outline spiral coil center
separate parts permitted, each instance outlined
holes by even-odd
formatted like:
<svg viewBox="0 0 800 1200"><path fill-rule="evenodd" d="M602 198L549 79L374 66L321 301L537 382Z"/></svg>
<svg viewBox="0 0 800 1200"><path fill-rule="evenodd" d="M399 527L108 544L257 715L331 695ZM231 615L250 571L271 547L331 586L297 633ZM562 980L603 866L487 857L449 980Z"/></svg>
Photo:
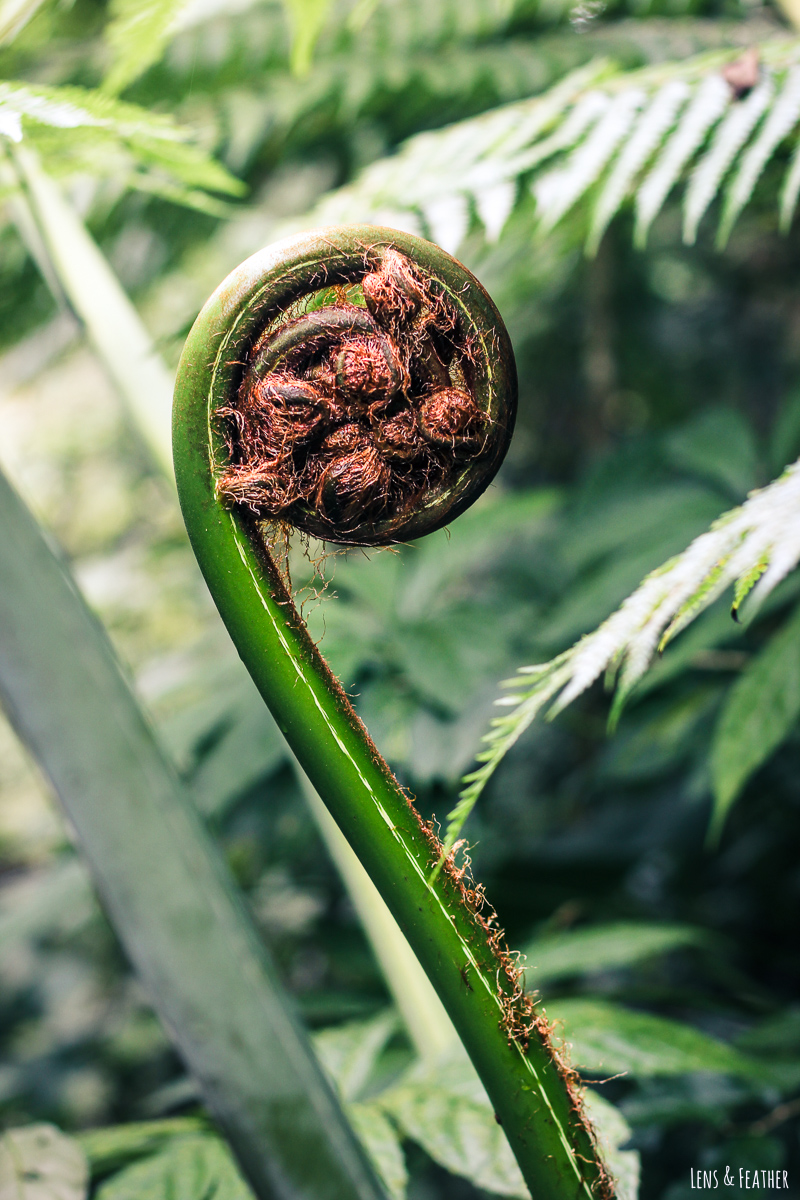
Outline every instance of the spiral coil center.
<svg viewBox="0 0 800 1200"><path fill-rule="evenodd" d="M387 248L379 264L335 291L334 302L315 307L321 293L310 296L309 310L270 327L254 344L235 401L219 408L230 459L216 483L219 495L247 508L259 518L285 521L331 541L366 542L397 540L407 516L431 493L442 493L457 483L470 463L495 455L495 421L476 396L476 378L481 369L475 339L449 297L397 250Z"/></svg>

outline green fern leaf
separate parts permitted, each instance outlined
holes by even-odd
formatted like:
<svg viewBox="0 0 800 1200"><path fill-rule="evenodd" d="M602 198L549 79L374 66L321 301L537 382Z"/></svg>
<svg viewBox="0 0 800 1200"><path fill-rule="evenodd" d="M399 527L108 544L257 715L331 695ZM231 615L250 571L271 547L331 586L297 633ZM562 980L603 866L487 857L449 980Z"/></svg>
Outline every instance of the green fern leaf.
<svg viewBox="0 0 800 1200"><path fill-rule="evenodd" d="M74 87L52 87L4 80L0 85L0 108L4 113L13 112L26 122L31 122L63 130L90 127L112 131L121 138L143 137L177 143L189 138L189 132L175 124L170 118L157 115L137 106L121 102L99 91Z"/></svg>
<svg viewBox="0 0 800 1200"><path fill-rule="evenodd" d="M718 233L718 245L724 246L739 215L749 200L760 176L776 149L790 134L800 118L800 68L794 68L787 73L783 88L768 116L758 137L743 157L728 191Z"/></svg>
<svg viewBox="0 0 800 1200"><path fill-rule="evenodd" d="M645 673L655 653L705 609L732 583L736 587L734 602L750 594L749 612L800 562L800 459L768 487L751 493L744 504L721 516L683 552L650 573L612 616L551 662L521 669L508 684L515 693L496 702L513 710L491 723L477 758L480 766L463 780L465 787L448 819L445 841L445 855L453 849L478 798L504 756L542 711L551 720L605 672L618 684L611 716L612 726L632 689Z"/></svg>
<svg viewBox="0 0 800 1200"><path fill-rule="evenodd" d="M731 107L718 128L710 148L694 169L685 200L684 241L688 244L694 243L698 226L710 203L717 194L722 180L739 152L763 115L773 97L774 89L771 79L766 79L743 100L737 102Z"/></svg>
<svg viewBox="0 0 800 1200"><path fill-rule="evenodd" d="M765 555L737 580L734 590L734 597L731 608L731 614L736 618L742 603L769 566L769 557Z"/></svg>
<svg viewBox="0 0 800 1200"><path fill-rule="evenodd" d="M638 248L644 246L651 226L672 188L677 182L685 167L704 140L708 132L720 118L730 100L730 90L721 77L712 74L698 88L675 130L669 139L663 152L640 187L636 197L636 222L634 241Z"/></svg>
<svg viewBox="0 0 800 1200"><path fill-rule="evenodd" d="M468 121L409 139L396 155L371 165L353 184L327 197L308 221L386 220L405 228L423 230L454 252L469 228L472 201L489 239L498 238L525 183L535 195L537 232L544 235L563 219L590 188L597 188L585 247L593 254L607 225L631 194L636 211L635 242L641 246L673 188L689 177L685 200L684 236L688 242L695 239L700 221L733 170L733 182L728 189L722 234L726 238L769 160L795 135L800 91L796 62L800 41L787 38L760 47L764 80L741 101L719 72L735 55L731 50L635 71L618 71L605 61L594 62L565 78L557 87L534 99L500 107ZM782 191L781 212L784 225L790 220L800 189L800 163L791 167Z"/></svg>
<svg viewBox="0 0 800 1200"><path fill-rule="evenodd" d="M664 631L658 644L658 653L662 653L668 645L710 602L709 597L713 599L718 595L718 583L723 577L730 555L726 555L707 574L698 588L680 607Z"/></svg>
<svg viewBox="0 0 800 1200"><path fill-rule="evenodd" d="M620 208L634 180L650 159L675 121L678 113L690 95L690 88L684 80L674 80L663 85L656 93L647 109L643 112L636 129L619 158L602 191L593 211L592 222L587 241L587 253L594 255L608 225Z"/></svg>
<svg viewBox="0 0 800 1200"><path fill-rule="evenodd" d="M50 87L6 81L0 83L0 130L14 141L30 141L36 148L48 171L56 175L83 170L99 175L127 176L129 185L159 193L177 202L217 214L226 211L219 202L202 196L200 190L239 196L245 191L243 184L191 142L191 132L175 123L171 118L151 113L142 108L122 102L99 91L69 87Z"/></svg>
<svg viewBox="0 0 800 1200"><path fill-rule="evenodd" d="M563 166L540 178L533 187L539 212L541 233L548 232L566 214L597 179L629 131L645 99L645 93L639 89L629 89L616 96L592 132Z"/></svg>
<svg viewBox="0 0 800 1200"><path fill-rule="evenodd" d="M170 36L171 30L177 16L186 5L187 0L113 0L110 9L112 19L106 31L106 38L112 50L112 61L102 89L110 95L119 94L160 58Z"/></svg>
<svg viewBox="0 0 800 1200"><path fill-rule="evenodd" d="M303 76L309 71L315 46L327 19L331 6L331 0L283 0L292 33L290 60L292 70L296 75Z"/></svg>

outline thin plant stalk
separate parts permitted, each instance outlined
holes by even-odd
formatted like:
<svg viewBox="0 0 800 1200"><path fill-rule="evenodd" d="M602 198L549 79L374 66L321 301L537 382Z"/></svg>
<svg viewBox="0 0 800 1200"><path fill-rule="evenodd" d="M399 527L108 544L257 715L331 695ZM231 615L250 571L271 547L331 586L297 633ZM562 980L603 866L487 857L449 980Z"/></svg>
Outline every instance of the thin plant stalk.
<svg viewBox="0 0 800 1200"><path fill-rule="evenodd" d="M349 896L372 947L416 1051L423 1059L434 1060L442 1058L458 1043L458 1035L436 992L379 892L303 771L298 765L298 774L304 794L329 853L347 886Z"/></svg>
<svg viewBox="0 0 800 1200"><path fill-rule="evenodd" d="M0 474L0 697L14 727L59 795L122 944L260 1200L385 1200L385 1193L343 1113L282 988L272 962L194 805L157 745L124 678L108 640L23 503Z"/></svg>
<svg viewBox="0 0 800 1200"><path fill-rule="evenodd" d="M125 404L128 414L166 477L172 478L171 455L169 451L172 375L156 350L133 304L126 295L106 259L55 182L42 169L34 152L22 146L8 150L28 207L63 293L80 321Z"/></svg>
<svg viewBox="0 0 800 1200"><path fill-rule="evenodd" d="M338 280L364 258L364 247L385 243L446 280L452 260L432 245L396 231L350 226L279 244L253 256L232 273L208 301L187 339L177 377L174 414L174 453L179 496L192 544L220 613L244 663L316 791L385 900L435 988L485 1086L533 1196L556 1200L609 1196L612 1190L573 1086L556 1059L543 1023L534 1017L492 918L481 916L482 898L449 860L436 879L431 876L441 848L378 753L300 619L256 521L239 508L227 508L217 494L215 471L228 452L214 416L218 407L231 403L244 358L272 311L286 311L298 296L301 279ZM494 347L493 334L487 328L482 345Z"/></svg>

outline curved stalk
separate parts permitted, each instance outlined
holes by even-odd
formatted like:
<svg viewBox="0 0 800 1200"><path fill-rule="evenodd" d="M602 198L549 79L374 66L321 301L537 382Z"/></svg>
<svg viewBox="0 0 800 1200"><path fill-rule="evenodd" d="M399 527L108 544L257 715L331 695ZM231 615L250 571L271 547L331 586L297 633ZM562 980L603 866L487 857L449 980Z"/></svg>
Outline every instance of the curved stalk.
<svg viewBox="0 0 800 1200"><path fill-rule="evenodd" d="M103 256L58 186L44 173L32 152L16 153L11 161L0 159L10 177L9 182L21 189L11 201L23 237L59 304L71 306L84 325L92 343L124 400L129 417L165 478L174 483L170 414L173 382L141 320ZM336 865L374 951L415 1048L424 1058L437 1057L455 1036L446 1014L406 941L359 862L298 767L300 783L328 851Z"/></svg>
<svg viewBox="0 0 800 1200"><path fill-rule="evenodd" d="M350 899L363 926L403 1020L410 1039L419 1056L430 1061L441 1059L459 1044L457 1034L439 998L380 894L336 824L316 791L298 764L297 772L304 795L328 850L342 878L346 883Z"/></svg>
<svg viewBox="0 0 800 1200"><path fill-rule="evenodd" d="M269 320L289 309L306 283L340 283L377 248L391 246L427 271L470 325L490 399L513 375L503 323L480 285L438 248L407 235L367 226L325 231L263 250L233 272L206 304L187 340L178 373L174 414L174 454L179 495L192 545L216 603L242 659L314 787L382 895L426 971L482 1079L533 1195L544 1200L564 1200L612 1194L571 1078L555 1057L545 1027L523 992L493 914L482 914L483 896L449 860L436 879L430 877L442 846L392 775L310 637L293 604L255 518L220 501L216 485L230 457L215 413L235 398L245 365ZM449 515L439 497L430 505L439 526L467 505L462 495ZM422 517L409 522L415 536L425 527Z"/></svg>

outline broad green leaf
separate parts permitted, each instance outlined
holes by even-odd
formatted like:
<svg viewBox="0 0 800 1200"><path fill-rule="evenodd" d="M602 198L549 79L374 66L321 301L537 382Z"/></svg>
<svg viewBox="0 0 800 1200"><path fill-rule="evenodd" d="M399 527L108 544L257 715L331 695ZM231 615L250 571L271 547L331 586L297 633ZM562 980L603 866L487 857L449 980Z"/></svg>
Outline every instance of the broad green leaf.
<svg viewBox="0 0 800 1200"><path fill-rule="evenodd" d="M620 1149L632 1136L631 1130L621 1112L597 1092L588 1088L584 1095L584 1106L596 1134L603 1158L615 1180L615 1200L637 1200L641 1170L640 1157L637 1151Z"/></svg>
<svg viewBox="0 0 800 1200"><path fill-rule="evenodd" d="M575 999L554 1001L547 1004L547 1018L564 1024L556 1034L570 1049L571 1060L577 1069L605 1075L628 1074L635 1076L655 1076L707 1071L739 1076L752 1080L764 1080L764 1074L756 1061L745 1056L733 1047L687 1025L599 1000Z"/></svg>
<svg viewBox="0 0 800 1200"><path fill-rule="evenodd" d="M402 573L398 581L398 608L403 619L411 619L423 615L438 604L447 603L454 587L461 587L473 572L484 573L492 567L499 557L510 552L519 553L524 540L540 536L550 527L561 500L560 494L551 488L504 494L487 493L449 528L435 533L415 544L404 560Z"/></svg>
<svg viewBox="0 0 800 1200"><path fill-rule="evenodd" d="M529 1200L529 1194L504 1134L494 1117L494 1110L470 1062L462 1052L438 1063L415 1065L398 1084L380 1095L380 1104L397 1123L404 1134L421 1145L432 1158L453 1173L467 1178L476 1186L492 1193Z"/></svg>
<svg viewBox="0 0 800 1200"><path fill-rule="evenodd" d="M622 1103L625 1118L636 1127L659 1125L668 1127L674 1124L691 1121L714 1127L722 1127L730 1122L732 1110L752 1100L752 1089L741 1081L731 1077L704 1072L678 1076L659 1076L640 1081L636 1089Z"/></svg>
<svg viewBox="0 0 800 1200"><path fill-rule="evenodd" d="M277 1162L289 1187L321 1195L357 1191L376 1200L383 1192L286 1000L273 965L191 800L157 743L120 670L109 643L24 505L0 474L0 627L0 686L4 707L64 806L93 875L98 878L116 933L200 1088L226 1113L228 1128L248 1159L253 1177L266 1193L271 1185L263 1162ZM293 1112L292 1138L287 1138L286 1110Z"/></svg>
<svg viewBox="0 0 800 1200"><path fill-rule="evenodd" d="M800 607L794 615L771 639L731 688L717 723L711 753L712 780L714 795L712 833L717 836L732 804L752 774L770 757L792 730L800 714Z"/></svg>
<svg viewBox="0 0 800 1200"><path fill-rule="evenodd" d="M113 95L121 92L149 67L158 61L168 40L175 18L186 5L187 0L112 0L110 7L111 20L105 34L112 51L112 62L103 85L103 90Z"/></svg>
<svg viewBox="0 0 800 1200"><path fill-rule="evenodd" d="M351 1023L322 1031L314 1036L314 1047L322 1063L335 1082L344 1101L356 1101L367 1084L382 1051L399 1026L396 1014L390 1010L369 1021Z"/></svg>
<svg viewBox="0 0 800 1200"><path fill-rule="evenodd" d="M354 1103L347 1106L346 1110L356 1132L393 1200L405 1200L408 1182L408 1174L400 1140L394 1127L377 1104Z"/></svg>
<svg viewBox="0 0 800 1200"><path fill-rule="evenodd" d="M665 441L666 457L675 466L723 487L737 500L742 499L756 485L758 452L752 429L741 415L729 407L718 407L707 410L669 436Z"/></svg>
<svg viewBox="0 0 800 1200"><path fill-rule="evenodd" d="M685 925L622 922L548 935L529 943L524 952L527 959L525 970L526 985L533 990L543 983L570 976L623 967L687 946L700 944L706 939L703 931Z"/></svg>
<svg viewBox="0 0 800 1200"><path fill-rule="evenodd" d="M111 130L124 139L138 137L176 142L184 141L190 136L188 131L179 127L168 117L158 115L138 106L121 102L98 91L74 87L57 87L3 80L0 84L0 103L4 111L16 112L23 120L64 130L74 129L84 126Z"/></svg>
<svg viewBox="0 0 800 1200"><path fill-rule="evenodd" d="M674 770L692 754L705 751L706 732L719 701L720 683L702 681L690 690L660 697L646 709L635 713L620 733L609 741L600 769L604 779L630 781L652 779ZM608 725L613 731L625 696L624 690L617 690Z"/></svg>
<svg viewBox="0 0 800 1200"><path fill-rule="evenodd" d="M0 1200L85 1200L88 1183L88 1167L85 1156L79 1144L51 1125L39 1124L7 1131L0 1139Z"/></svg>
<svg viewBox="0 0 800 1200"><path fill-rule="evenodd" d="M227 1147L217 1137L196 1135L174 1140L161 1152L116 1173L96 1191L96 1200L199 1200L212 1197L216 1200L252 1200L252 1192L242 1177Z"/></svg>
<svg viewBox="0 0 800 1200"><path fill-rule="evenodd" d="M15 886L3 888L0 904L0 954L22 941L35 941L56 931L76 929L85 923L96 910L91 884L84 866L77 858L69 858L38 871Z"/></svg>
<svg viewBox="0 0 800 1200"><path fill-rule="evenodd" d="M248 788L267 776L286 756L286 745L274 721L248 679L242 680L238 695L231 698L232 704L220 721L218 734L209 750L201 755L190 777L193 790L201 809L208 814L220 814Z"/></svg>
<svg viewBox="0 0 800 1200"><path fill-rule="evenodd" d="M290 59L291 67L295 75L301 76L307 74L310 69L314 48L325 24L333 0L283 0L292 35Z"/></svg>
<svg viewBox="0 0 800 1200"><path fill-rule="evenodd" d="M160 1150L171 1139L205 1131L208 1125L203 1118L182 1117L154 1121L138 1122L93 1130L77 1135L76 1139L84 1153L94 1174L122 1166L130 1161Z"/></svg>
<svg viewBox="0 0 800 1200"><path fill-rule="evenodd" d="M782 1057L800 1054L800 1005L794 1005L777 1014L769 1016L755 1025L736 1039L736 1044L747 1052Z"/></svg>

